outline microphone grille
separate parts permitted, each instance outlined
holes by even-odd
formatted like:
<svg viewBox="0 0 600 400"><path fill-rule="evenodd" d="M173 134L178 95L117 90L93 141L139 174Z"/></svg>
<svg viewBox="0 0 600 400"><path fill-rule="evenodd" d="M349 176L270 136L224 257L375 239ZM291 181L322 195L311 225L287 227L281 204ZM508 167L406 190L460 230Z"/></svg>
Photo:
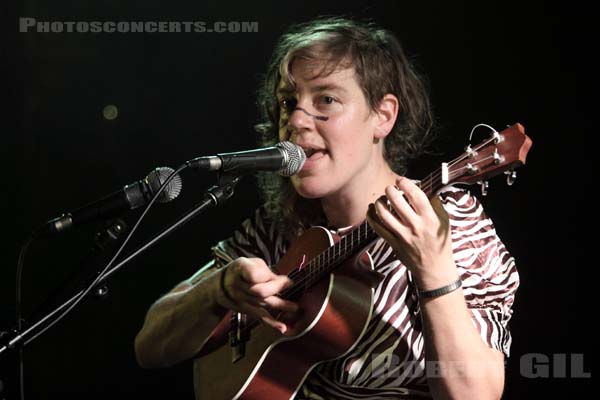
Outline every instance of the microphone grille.
<svg viewBox="0 0 600 400"><path fill-rule="evenodd" d="M162 185L174 171L171 167L158 167L149 173L146 179L150 187L153 196L157 192ZM169 183L159 195L156 201L160 203L166 203L175 199L180 193L182 189L182 178L177 174Z"/></svg>
<svg viewBox="0 0 600 400"><path fill-rule="evenodd" d="M278 172L279 175L288 177L295 174L301 170L306 160L306 155L303 149L299 146L291 142L287 141L282 141L284 142L280 142L275 146L282 150L285 156L284 162L281 168Z"/></svg>

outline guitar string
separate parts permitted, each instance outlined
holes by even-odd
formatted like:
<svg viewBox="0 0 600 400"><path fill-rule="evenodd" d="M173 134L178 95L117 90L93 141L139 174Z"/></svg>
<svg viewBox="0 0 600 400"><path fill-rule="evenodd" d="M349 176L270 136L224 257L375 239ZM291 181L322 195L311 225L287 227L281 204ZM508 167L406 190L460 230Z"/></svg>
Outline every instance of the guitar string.
<svg viewBox="0 0 600 400"><path fill-rule="evenodd" d="M344 261L349 257L348 252L348 242L347 237L350 236L350 252L355 251L355 246L359 246L361 242L361 230L364 226L364 241L375 232L366 221L365 221L347 235L343 237L339 241L316 256L305 266L300 269L296 269L287 276L294 281L293 286L281 293L281 297L285 298L289 298L301 292L305 287L309 287L308 283L312 280L316 282L320 280L320 274L325 275L338 264ZM434 185L437 187L441 182L441 169L440 168L421 181L421 187L428 188L429 193L433 192ZM260 319L255 319L241 330L242 334L252 329L260 323ZM449 168L453 166L470 157L469 155L461 155L448 163ZM497 138L490 138L488 141L484 141L473 149L473 151L478 151L487 146ZM457 172L469 166L464 166L448 172L448 177L452 179L460 174ZM476 165L494 157L490 156L474 162L470 165ZM344 255L342 260L342 241L344 246ZM294 279L300 275L305 275L297 281ZM354 233L358 231L355 241L354 237ZM322 263L318 260L323 257ZM336 255L336 247L338 251Z"/></svg>
<svg viewBox="0 0 600 400"><path fill-rule="evenodd" d="M358 245L360 247L362 235L366 239L374 232L368 224L364 223L357 228L349 233L349 235L342 237L340 241L315 257L301 272L294 270L289 276L296 276L303 273L305 276L297 282L295 282L293 287L281 294L283 298L288 298L298 293L303 289L303 285L308 283L312 280L315 282L320 280L320 274L324 275L329 270L331 266L343 262L342 253L345 260L349 250L352 253ZM251 322L246 324L244 328L240 330L243 335L261 323L259 319L253 319ZM432 190L432 185L434 180L429 177L423 180ZM342 251L342 240L345 248ZM350 236L350 243L346 240ZM364 233L360 232L364 227ZM359 233L354 236L355 231ZM322 257L323 261L319 261ZM336 246L338 247L336 252Z"/></svg>
<svg viewBox="0 0 600 400"><path fill-rule="evenodd" d="M344 240L347 236L345 236L340 241L316 256L307 264L300 269L296 269L287 276L295 282L294 286L303 284L307 281L313 278L314 275L318 275L321 271L321 267L319 265L319 258L324 257L323 264L330 264L331 252L333 248L333 257L338 259L342 252L338 252L338 256L336 256L336 248L341 247ZM441 174L435 172L423 180L425 184L421 186L429 187L428 191L433 193L433 186L439 184L441 181ZM453 178L459 174L457 172L468 167L464 166L449 172L449 177ZM350 232L352 234L364 225L369 225L366 221ZM494 157L491 157L487 157L473 163L472 166ZM301 275L305 275L297 283L295 278ZM456 165L458 161L454 160L448 165ZM479 150L482 146L476 150ZM343 245L346 246L345 242Z"/></svg>
<svg viewBox="0 0 600 400"><path fill-rule="evenodd" d="M420 182L422 183L421 187L428 188L429 193L433 192L433 187L441 182L441 173L439 168L438 170L431 174ZM339 245L337 243L319 254L304 267L300 270L294 270L288 277L293 280L297 280L294 278L301 274L307 275L303 271L306 269L314 269L313 261L318 258L331 248L334 248ZM469 157L468 155L462 155L448 163L449 168L453 166ZM492 137L487 141L485 141L475 147L474 151L478 151L487 146L496 139ZM461 169L468 168L465 166L449 172L448 176L454 178ZM489 159L490 157L485 158L475 162L471 165L475 165ZM307 279L311 279L311 277L307 277Z"/></svg>

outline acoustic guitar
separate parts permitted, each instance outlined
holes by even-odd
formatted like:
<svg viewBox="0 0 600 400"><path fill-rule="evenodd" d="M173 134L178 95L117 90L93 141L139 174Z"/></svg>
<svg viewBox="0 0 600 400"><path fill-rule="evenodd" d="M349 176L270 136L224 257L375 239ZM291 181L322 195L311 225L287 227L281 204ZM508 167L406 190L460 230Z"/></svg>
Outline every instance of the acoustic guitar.
<svg viewBox="0 0 600 400"><path fill-rule="evenodd" d="M252 317L230 311L212 333L194 362L194 381L196 398L200 400L227 399L261 400L268 399L276 400L293 398L312 369L320 363L341 357L350 352L364 334L372 314L374 291L380 281L366 248L378 236L366 221L341 238L320 227L311 228L296 240L273 270L279 274L287 274L295 283L280 296L299 303L300 311L294 314L280 313L277 317L289 327L284 335ZM523 126L517 123L472 147L468 146L463 154L449 162L443 163L439 169L420 182L420 187L430 198L447 186L461 184L470 185L480 183L485 190L486 179L505 172L509 186L516 176L515 169L524 164L532 142L525 134Z"/></svg>

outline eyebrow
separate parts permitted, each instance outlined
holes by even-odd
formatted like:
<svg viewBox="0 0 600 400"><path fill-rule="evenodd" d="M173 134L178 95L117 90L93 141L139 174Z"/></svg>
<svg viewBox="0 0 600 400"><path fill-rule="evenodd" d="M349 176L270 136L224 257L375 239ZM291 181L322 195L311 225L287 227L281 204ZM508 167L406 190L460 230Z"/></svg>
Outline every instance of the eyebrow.
<svg viewBox="0 0 600 400"><path fill-rule="evenodd" d="M343 93L347 93L347 90L343 87L336 84L331 83L327 83L312 87L311 90L313 92L320 92L329 90L338 91ZM297 92L292 88L286 87L281 88L277 88L276 95L286 95Z"/></svg>
<svg viewBox="0 0 600 400"><path fill-rule="evenodd" d="M344 87L331 83L327 83L329 84L324 84L315 86L312 90L315 91L319 92L328 90L332 90L341 92L346 93L347 91Z"/></svg>

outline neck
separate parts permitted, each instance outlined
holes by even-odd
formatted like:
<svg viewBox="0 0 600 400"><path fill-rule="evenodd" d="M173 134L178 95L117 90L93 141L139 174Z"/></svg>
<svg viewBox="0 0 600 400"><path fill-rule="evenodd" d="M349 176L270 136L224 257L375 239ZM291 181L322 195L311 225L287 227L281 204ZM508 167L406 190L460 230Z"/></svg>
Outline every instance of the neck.
<svg viewBox="0 0 600 400"><path fill-rule="evenodd" d="M386 162L382 160L371 168L366 168L348 184L345 185L341 190L321 199L321 204L325 215L330 225L339 228L357 225L365 220L369 204L375 202L379 197L383 195L386 186L395 184L395 181L398 175L394 173Z"/></svg>

